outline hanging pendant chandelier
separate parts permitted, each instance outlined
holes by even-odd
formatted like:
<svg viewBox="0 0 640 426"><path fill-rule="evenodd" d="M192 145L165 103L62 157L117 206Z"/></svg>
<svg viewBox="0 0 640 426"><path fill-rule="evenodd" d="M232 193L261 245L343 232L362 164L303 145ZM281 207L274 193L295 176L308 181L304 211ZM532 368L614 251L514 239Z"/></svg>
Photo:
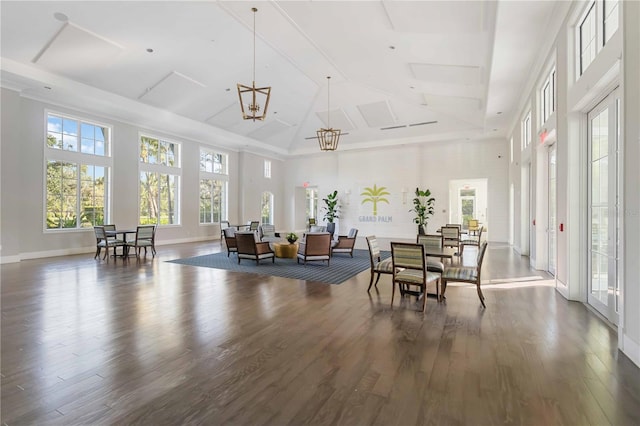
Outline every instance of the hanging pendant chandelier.
<svg viewBox="0 0 640 426"><path fill-rule="evenodd" d="M330 89L329 85L331 76L327 76L328 101L327 114L327 128L322 128L316 131L321 151L334 151L338 149L338 144L341 133L341 129L335 129L331 128L330 123Z"/></svg>
<svg viewBox="0 0 640 426"><path fill-rule="evenodd" d="M243 119L248 120L263 120L265 119L270 98L271 87L256 87L255 80L255 43L256 39L255 24L255 15L258 9L254 7L251 9L254 13L253 24L253 78L252 85L248 86L238 83L237 87L241 108Z"/></svg>

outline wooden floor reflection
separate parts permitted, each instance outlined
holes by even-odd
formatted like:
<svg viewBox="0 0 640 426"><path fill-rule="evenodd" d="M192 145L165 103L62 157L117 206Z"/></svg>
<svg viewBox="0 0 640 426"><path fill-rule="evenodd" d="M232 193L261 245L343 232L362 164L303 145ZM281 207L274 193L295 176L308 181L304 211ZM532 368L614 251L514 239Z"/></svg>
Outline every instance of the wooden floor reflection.
<svg viewBox="0 0 640 426"><path fill-rule="evenodd" d="M366 292L370 276L367 270L339 286L166 263L167 260L221 251L218 242L159 246L156 258L99 261L92 254L25 261L1 266L2 292L2 355L1 418L7 425L76 424L239 424L452 425L519 424L640 425L640 370L616 349L618 333L580 303L565 301L546 280L549 276L531 269L506 246L489 246L483 271L487 309L481 308L474 286L449 286L445 304L429 299L423 317L414 298L406 298L392 306L390 277L382 276L377 291Z"/></svg>

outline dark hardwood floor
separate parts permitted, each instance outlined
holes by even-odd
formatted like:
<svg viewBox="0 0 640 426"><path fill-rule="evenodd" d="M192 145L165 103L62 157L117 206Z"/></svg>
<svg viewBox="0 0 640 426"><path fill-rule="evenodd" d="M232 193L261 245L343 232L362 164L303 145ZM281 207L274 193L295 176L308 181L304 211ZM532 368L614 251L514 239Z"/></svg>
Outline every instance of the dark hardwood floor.
<svg viewBox="0 0 640 426"><path fill-rule="evenodd" d="M238 425L336 424L349 425L487 425L498 424L563 425L640 425L640 370L617 349L617 332L580 303L567 301L557 293L545 274L528 269L528 259L514 255L508 247L490 244L483 271L487 310L481 308L474 286L450 284L444 304L429 298L424 316L413 298L397 299L392 307L390 276L382 276L377 290L367 294L368 270L338 286L174 264L164 261L221 250L215 242L160 246L156 259L95 261L92 254L25 261L1 266L1 362L1 418L5 425L143 424L148 425L213 424Z"/></svg>

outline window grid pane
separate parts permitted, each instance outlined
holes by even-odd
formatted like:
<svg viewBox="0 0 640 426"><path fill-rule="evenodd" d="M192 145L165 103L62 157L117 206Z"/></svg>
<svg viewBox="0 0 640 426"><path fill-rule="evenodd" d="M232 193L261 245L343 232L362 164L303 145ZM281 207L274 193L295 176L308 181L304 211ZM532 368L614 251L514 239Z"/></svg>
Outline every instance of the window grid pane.
<svg viewBox="0 0 640 426"><path fill-rule="evenodd" d="M579 36L580 38L580 74L583 74L586 69L591 63L595 57L596 51L596 30L595 7L595 3L592 3L589 10L580 26Z"/></svg>
<svg viewBox="0 0 640 426"><path fill-rule="evenodd" d="M76 161L47 160L46 184L45 229L63 229L84 228L104 224L107 211L107 179L109 167L87 163L88 155L108 156L109 128L72 118L47 112L46 148L66 150Z"/></svg>

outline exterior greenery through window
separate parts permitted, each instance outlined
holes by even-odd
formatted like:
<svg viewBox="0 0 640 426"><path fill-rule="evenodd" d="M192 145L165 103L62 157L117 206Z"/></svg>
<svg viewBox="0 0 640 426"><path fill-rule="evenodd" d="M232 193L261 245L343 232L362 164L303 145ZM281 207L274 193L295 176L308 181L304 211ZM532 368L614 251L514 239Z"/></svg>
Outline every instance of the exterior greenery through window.
<svg viewBox="0 0 640 426"><path fill-rule="evenodd" d="M227 156L223 154L214 152L205 148L201 148L200 153L200 200L199 205L200 223L205 224L218 223L222 220L227 220L227 189L228 185L227 162Z"/></svg>
<svg viewBox="0 0 640 426"><path fill-rule="evenodd" d="M306 188L306 216L305 220L307 224L310 218L317 219L318 192L317 188Z"/></svg>
<svg viewBox="0 0 640 426"><path fill-rule="evenodd" d="M261 213L261 224L273 224L273 205L274 197L271 192L265 192L262 194Z"/></svg>
<svg viewBox="0 0 640 426"><path fill-rule="evenodd" d="M146 136L140 136L140 185L139 224L152 224L167 225L180 223L178 185L180 173L179 150L179 144Z"/></svg>
<svg viewBox="0 0 640 426"><path fill-rule="evenodd" d="M46 174L46 200L45 225L48 230L87 228L105 223L108 219L108 178L111 165L110 150L110 127L80 120L76 118L53 113L47 113L47 132L45 148Z"/></svg>

